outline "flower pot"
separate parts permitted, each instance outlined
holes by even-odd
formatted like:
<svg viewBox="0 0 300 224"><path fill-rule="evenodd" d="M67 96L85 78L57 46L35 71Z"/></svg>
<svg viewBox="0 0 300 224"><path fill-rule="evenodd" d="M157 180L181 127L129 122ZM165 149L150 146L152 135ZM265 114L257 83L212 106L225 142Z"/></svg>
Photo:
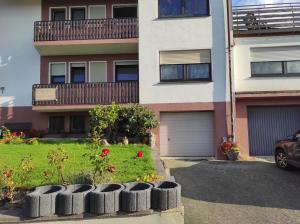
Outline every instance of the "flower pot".
<svg viewBox="0 0 300 224"><path fill-rule="evenodd" d="M53 186L49 185L50 186L46 186L38 187L32 192L26 195L25 200L25 208L24 210L27 217L35 218L40 217L52 215L56 213L57 212L56 207L57 209L57 198L58 194L64 192L62 191L66 191L64 186L56 185Z"/></svg>
<svg viewBox="0 0 300 224"><path fill-rule="evenodd" d="M122 206L122 210L126 212L135 212L144 211L150 209L151 205L151 190L153 186L151 184L147 183L141 183L133 182L135 183L131 183L125 184L125 188L122 192L121 194Z"/></svg>
<svg viewBox="0 0 300 224"><path fill-rule="evenodd" d="M230 152L226 153L226 156L228 160L233 161L237 161L239 157L239 152Z"/></svg>
<svg viewBox="0 0 300 224"><path fill-rule="evenodd" d="M90 185L81 184L77 184L75 185L68 185L66 191L65 191L59 194L58 200L59 204L58 209L58 214L63 215L75 215L82 214L88 212L89 212L89 200L90 192L94 190L95 188L94 186Z"/></svg>
<svg viewBox="0 0 300 224"><path fill-rule="evenodd" d="M124 185L118 184L106 184L104 185L98 185L95 190L91 192L90 197L90 212L97 215L110 214L118 212L120 209L120 197L121 191L125 189Z"/></svg>
<svg viewBox="0 0 300 224"><path fill-rule="evenodd" d="M154 182L154 186L152 190L151 197L151 208L154 209L163 210L167 210L179 207L181 203L181 185L175 182L171 181L164 181L155 183Z"/></svg>

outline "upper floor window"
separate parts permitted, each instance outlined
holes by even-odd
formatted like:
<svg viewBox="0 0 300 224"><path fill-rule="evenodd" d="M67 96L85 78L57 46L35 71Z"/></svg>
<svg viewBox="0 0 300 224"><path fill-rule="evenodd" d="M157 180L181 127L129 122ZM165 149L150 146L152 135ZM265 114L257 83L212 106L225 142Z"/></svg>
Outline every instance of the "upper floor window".
<svg viewBox="0 0 300 224"><path fill-rule="evenodd" d="M209 7L209 0L159 0L159 17L189 17L204 16L208 16L210 12Z"/></svg>
<svg viewBox="0 0 300 224"><path fill-rule="evenodd" d="M113 18L137 18L137 6L135 5L117 5L113 6Z"/></svg>
<svg viewBox="0 0 300 224"><path fill-rule="evenodd" d="M84 63L71 63L70 68L70 75L71 83L85 83L86 79L86 64Z"/></svg>
<svg viewBox="0 0 300 224"><path fill-rule="evenodd" d="M59 21L66 20L66 8L52 8L51 11L51 20L54 21Z"/></svg>
<svg viewBox="0 0 300 224"><path fill-rule="evenodd" d="M72 7L71 9L70 7L70 12L71 20L85 20L86 18L86 8L84 7Z"/></svg>
<svg viewBox="0 0 300 224"><path fill-rule="evenodd" d="M116 82L133 81L138 81L139 77L139 67L137 62L117 62L115 65L115 78Z"/></svg>
<svg viewBox="0 0 300 224"><path fill-rule="evenodd" d="M51 63L50 66L50 83L53 84L61 84L65 83L66 71L66 63L62 62L63 63L60 62L56 63Z"/></svg>
<svg viewBox="0 0 300 224"><path fill-rule="evenodd" d="M192 51L168 51L160 53L160 82L189 81L211 81L211 54L210 50L194 50Z"/></svg>
<svg viewBox="0 0 300 224"><path fill-rule="evenodd" d="M300 61L272 61L270 62L252 62L251 65L251 73L253 77L258 77L277 76L287 76L292 75L290 76L296 75L300 75Z"/></svg>

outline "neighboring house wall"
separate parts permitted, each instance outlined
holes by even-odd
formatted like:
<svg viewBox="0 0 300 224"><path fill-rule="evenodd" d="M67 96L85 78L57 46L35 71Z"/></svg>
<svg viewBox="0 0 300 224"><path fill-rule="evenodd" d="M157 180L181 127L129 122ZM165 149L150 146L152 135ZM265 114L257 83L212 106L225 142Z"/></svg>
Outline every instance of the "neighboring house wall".
<svg viewBox="0 0 300 224"><path fill-rule="evenodd" d="M211 16L204 17L161 19L158 18L158 0L139 0L139 14L142 15L139 19L139 35L140 79L140 103L145 104L172 103L214 102L222 102L229 101L229 89L227 84L226 47L226 10L225 1L221 0L215 1L210 1L210 6ZM178 83L164 84L160 83L160 63L159 56L160 51L181 50L200 50L202 49L211 49L212 75L212 82Z"/></svg>
<svg viewBox="0 0 300 224"><path fill-rule="evenodd" d="M40 57L33 45L33 27L34 21L41 19L41 5L40 0L28 0L24 1L14 0L0 0L0 22L1 32L0 53L0 87L6 87L3 93L0 92L0 107L9 107L13 106L18 107L31 107L32 97L32 84L39 83L40 69Z"/></svg>
<svg viewBox="0 0 300 224"><path fill-rule="evenodd" d="M235 91L238 92L268 91L278 91L295 90L299 90L300 82L300 77L295 76L293 77L251 77L251 63L253 60L251 56L251 49L270 48L270 54L264 59L260 59L260 61L277 61L278 59L272 55L272 48L286 48L289 50L296 50L300 52L300 35L291 35L289 36L270 36L260 37L238 38L235 39L234 54L234 67ZM293 56L286 52L281 54L281 58L286 58L286 60L292 60ZM300 60L300 54L296 55L293 60Z"/></svg>

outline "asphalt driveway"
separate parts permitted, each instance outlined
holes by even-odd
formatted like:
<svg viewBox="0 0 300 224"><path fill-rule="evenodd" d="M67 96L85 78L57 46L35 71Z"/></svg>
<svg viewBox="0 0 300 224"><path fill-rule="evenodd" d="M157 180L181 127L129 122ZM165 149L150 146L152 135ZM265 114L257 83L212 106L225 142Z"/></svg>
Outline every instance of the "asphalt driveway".
<svg viewBox="0 0 300 224"><path fill-rule="evenodd" d="M238 223L247 224L290 224L300 224L300 171L296 170L289 172L280 170L276 168L274 163L262 162L239 162L235 163L227 162L202 161L198 162L173 160L169 160L164 163L170 169L171 173L182 186L183 203L185 207L185 223L190 224L204 224L208 223L213 224L217 223L224 224L234 224Z"/></svg>

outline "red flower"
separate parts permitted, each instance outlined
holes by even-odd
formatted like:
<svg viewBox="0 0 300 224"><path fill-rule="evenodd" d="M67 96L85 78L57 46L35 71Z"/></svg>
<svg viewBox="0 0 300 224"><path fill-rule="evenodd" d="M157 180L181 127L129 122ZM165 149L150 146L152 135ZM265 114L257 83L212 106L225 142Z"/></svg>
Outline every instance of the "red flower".
<svg viewBox="0 0 300 224"><path fill-rule="evenodd" d="M102 152L99 156L99 158L103 158L107 155Z"/></svg>
<svg viewBox="0 0 300 224"><path fill-rule="evenodd" d="M109 166L108 171L112 173L114 173L116 171L116 167L114 165L110 165L112 166Z"/></svg>
<svg viewBox="0 0 300 224"><path fill-rule="evenodd" d="M110 150L106 148L105 147L102 151L102 153L106 155L110 153Z"/></svg>
<svg viewBox="0 0 300 224"><path fill-rule="evenodd" d="M16 131L15 133L14 131L11 135L14 137L18 136L17 135Z"/></svg>
<svg viewBox="0 0 300 224"><path fill-rule="evenodd" d="M12 170L6 170L8 171L4 171L3 174L6 178L10 178L12 175Z"/></svg>
<svg viewBox="0 0 300 224"><path fill-rule="evenodd" d="M225 142L225 144L224 142L222 146L224 150L225 151L229 151L231 149L232 145L231 143Z"/></svg>
<svg viewBox="0 0 300 224"><path fill-rule="evenodd" d="M137 157L140 158L144 157L143 156L143 152L142 151L138 151L137 153Z"/></svg>

